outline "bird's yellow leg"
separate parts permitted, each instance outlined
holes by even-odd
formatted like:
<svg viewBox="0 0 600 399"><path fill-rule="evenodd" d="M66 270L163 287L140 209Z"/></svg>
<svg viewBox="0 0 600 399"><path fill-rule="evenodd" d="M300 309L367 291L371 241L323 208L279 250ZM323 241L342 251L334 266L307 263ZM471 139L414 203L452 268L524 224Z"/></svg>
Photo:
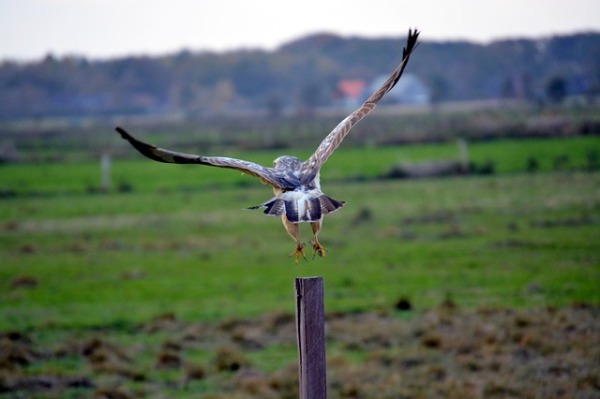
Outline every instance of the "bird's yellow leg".
<svg viewBox="0 0 600 399"><path fill-rule="evenodd" d="M317 221L319 222L313 222L312 221L311 226L313 233L313 239L311 242L313 249L313 257L317 255L321 256L322 257L326 256L326 249L319 242L317 237L319 230L320 232L321 225L321 221Z"/></svg>
<svg viewBox="0 0 600 399"><path fill-rule="evenodd" d="M304 249L305 245L300 241L299 232L299 225L288 221L285 215L282 215L282 220L284 227L289 235L293 238L296 243L296 248L290 253L289 257L294 257L296 265L297 263L298 265L300 257L301 257L307 260L304 253Z"/></svg>

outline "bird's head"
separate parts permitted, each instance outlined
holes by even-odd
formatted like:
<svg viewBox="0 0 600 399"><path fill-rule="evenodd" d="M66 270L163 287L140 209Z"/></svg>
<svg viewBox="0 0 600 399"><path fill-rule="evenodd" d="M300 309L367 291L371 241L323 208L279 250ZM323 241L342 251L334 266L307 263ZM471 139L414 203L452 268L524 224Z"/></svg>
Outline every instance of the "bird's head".
<svg viewBox="0 0 600 399"><path fill-rule="evenodd" d="M273 165L276 170L296 170L301 167L302 162L298 158L291 156L284 155L277 158L273 161Z"/></svg>

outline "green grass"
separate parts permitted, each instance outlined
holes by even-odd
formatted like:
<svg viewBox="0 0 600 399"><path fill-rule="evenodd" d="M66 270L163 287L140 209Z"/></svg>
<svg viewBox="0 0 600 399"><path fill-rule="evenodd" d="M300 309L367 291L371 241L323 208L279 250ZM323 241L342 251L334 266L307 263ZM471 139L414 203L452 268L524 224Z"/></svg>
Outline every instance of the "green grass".
<svg viewBox="0 0 600 399"><path fill-rule="evenodd" d="M490 161L494 163L496 173L517 173L527 171L529 158L535 159L538 165L536 171L541 172L560 170L597 170L600 166L600 137L577 137L569 138L503 140L476 142L469 144L470 161L480 165ZM115 160L112 165L112 182L115 189L126 185L132 187L135 191L162 190L194 191L218 187L229 188L233 186L256 186L256 181L249 177L227 170L186 165L168 165L152 162L136 154L136 160ZM458 151L455 142L433 144L362 148L340 147L323 167L322 176L323 181L353 178L369 178L383 175L393 164L449 159L458 159ZM99 188L100 172L99 162L79 162L75 163L16 164L0 165L0 190L16 194L51 194L69 192L73 194L93 192ZM313 149L296 152L283 150L243 152L228 152L222 155L244 158L267 166L284 151L305 160ZM192 152L190 148L177 148L178 150Z"/></svg>
<svg viewBox="0 0 600 399"><path fill-rule="evenodd" d="M151 190L141 192L86 195L72 194L3 200L0 282L4 287L0 294L0 329L58 325L71 327L141 322L163 312L173 312L188 320L215 320L231 317L249 317L273 310L293 311L292 281L295 276L322 275L326 280L327 310L391 309L398 298L407 297L420 309L434 306L450 295L463 306L562 306L576 301L600 302L597 286L600 272L600 210L598 173L548 173L544 174L454 178L437 180L334 183L324 186L331 196L349 201L344 209L326 219L320 238L329 251L328 256L295 265L287 256L293 245L277 219L240 208L260 202L269 196L267 187L234 188L191 192ZM11 282L21 275L33 276L39 283L35 288L10 288Z"/></svg>
<svg viewBox="0 0 600 399"><path fill-rule="evenodd" d="M421 307L433 306L450 293L468 307L488 304L514 306L562 305L579 300L597 301L598 257L598 174L563 171L552 173L554 160L568 154L569 163L560 165L562 169L589 169L589 154L600 149L600 140L592 136L572 139L510 140L475 143L469 149L473 163L492 159L500 176L416 181L340 182L344 179L380 176L392 163L451 158L457 153L454 144L340 150L325 166L322 180L327 193L349 203L344 210L326 219L321 237L330 255L295 267L287 257L292 245L277 219L242 209L268 199L271 191L251 178L226 170L154 163L145 159L113 162L113 182L130 184L132 192L90 193L99 178L98 164L88 163L3 165L0 169L2 189L15 195L1 200L0 283L9 288L1 293L0 329L50 324L81 325L142 321L160 312L174 311L191 319L219 319L224 317L254 315L273 309L290 310L289 289L293 276L323 274L327 279L330 310L389 308L401 296L411 297ZM267 165L277 155L273 151L227 155L245 157ZM9 287L21 275L32 276L40 283L33 289ZM522 174L528 157L539 159L539 170L533 174Z"/></svg>
<svg viewBox="0 0 600 399"><path fill-rule="evenodd" d="M294 310L293 279L299 276L324 276L326 312L372 311L408 320L450 298L461 309L566 307L571 304L600 304L600 172L591 167L589 154L598 151L600 141L593 137L571 139L496 141L470 144L471 161L478 163L494 160L496 175L417 180L368 179L383 174L392 164L457 157L455 144L339 150L324 167L322 181L325 193L347 202L345 208L326 218L320 238L329 251L326 258L310 259L296 266L287 255L294 246L278 219L242 209L268 199L272 192L252 179L227 170L155 163L142 158L113 162L113 191L98 193L99 168L96 162L0 165L0 252L0 331L21 331L32 338L35 351L49 355L16 367L20 376L85 376L94 382L97 393L108 386L150 397L195 397L230 389L237 376L215 370L213 363L219 344L227 345L250 362L251 369L271 375L281 372L296 375L287 366L295 361L294 339L271 343L258 350L243 350L228 341L235 333L207 337L180 350L183 360L207 369L207 377L179 389L185 366L175 370L156 369L156 359L167 339L185 342L179 329L145 333L144 329L155 316L172 313L181 321L213 326L228 320L249 319L279 311L291 314ZM97 371L82 353L82 345L97 337L133 354L127 368L143 376L142 380L119 375L118 371ZM337 361L363 363L373 351L350 348L335 342L327 350ZM229 154L268 164L279 152L259 151ZM90 388L70 388L47 393L71 398L92 395ZM400 299L408 299L416 311L401 314L393 309ZM540 162L536 173L524 173L529 156ZM0 385L16 377L0 368ZM130 192L119 192L115 186L125 183L132 187ZM309 240L309 228L302 226L303 239ZM7 392L26 395L32 391Z"/></svg>

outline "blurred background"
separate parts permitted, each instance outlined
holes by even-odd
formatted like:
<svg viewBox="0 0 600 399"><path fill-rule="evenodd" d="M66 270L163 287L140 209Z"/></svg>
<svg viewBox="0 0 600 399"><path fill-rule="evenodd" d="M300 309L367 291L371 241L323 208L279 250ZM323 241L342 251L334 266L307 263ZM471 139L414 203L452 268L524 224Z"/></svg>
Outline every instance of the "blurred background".
<svg viewBox="0 0 600 399"><path fill-rule="evenodd" d="M600 208L600 2L593 0L552 1L307 1L293 3L268 1L2 0L0 8L0 397L188 398L298 398L292 286L294 276L324 276L330 393L331 398L466 397L597 397L599 388ZM400 62L409 27L421 30L420 41L401 80L370 115L358 124L321 170L323 192L348 204L326 220L319 237L328 255L295 265L287 256L294 246L277 219L243 209L271 198L270 188L230 170L155 163L141 156L113 131L118 124L145 141L182 152L239 157L269 166L282 153L306 158L339 121L363 102Z"/></svg>
<svg viewBox="0 0 600 399"><path fill-rule="evenodd" d="M0 34L5 38L0 46L0 119L6 121L31 118L64 117L75 123L83 117L144 116L168 120L229 115L289 115L321 109L356 106L397 64L408 27L422 30L420 51L400 85L385 101L417 105L462 101L519 100L534 102L556 102L568 97L589 98L598 92L599 61L597 16L600 6L592 1L535 3L501 2L481 4L475 1L411 3L376 1L366 6L350 6L341 1L305 3L293 6L227 1L209 5L185 0L166 4L129 0L119 3L58 0L8 1L2 5Z"/></svg>

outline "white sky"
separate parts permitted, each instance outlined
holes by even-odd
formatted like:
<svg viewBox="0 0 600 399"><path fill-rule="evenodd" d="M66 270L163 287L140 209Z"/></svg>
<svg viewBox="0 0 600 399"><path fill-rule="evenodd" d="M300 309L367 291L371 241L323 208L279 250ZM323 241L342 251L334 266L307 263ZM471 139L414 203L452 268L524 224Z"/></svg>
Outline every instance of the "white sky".
<svg viewBox="0 0 600 399"><path fill-rule="evenodd" d="M415 27L422 31L421 40L440 40L467 39L483 42L499 38L536 37L593 30L600 31L600 0L394 0L305 0L293 2L282 0L63 0L0 0L0 59L35 60L49 53L59 56L75 54L92 58L116 57L131 54L159 54L172 53L185 48L191 50L227 50L243 48L272 49L288 41L310 33L324 32L371 37L403 37L409 28Z"/></svg>

